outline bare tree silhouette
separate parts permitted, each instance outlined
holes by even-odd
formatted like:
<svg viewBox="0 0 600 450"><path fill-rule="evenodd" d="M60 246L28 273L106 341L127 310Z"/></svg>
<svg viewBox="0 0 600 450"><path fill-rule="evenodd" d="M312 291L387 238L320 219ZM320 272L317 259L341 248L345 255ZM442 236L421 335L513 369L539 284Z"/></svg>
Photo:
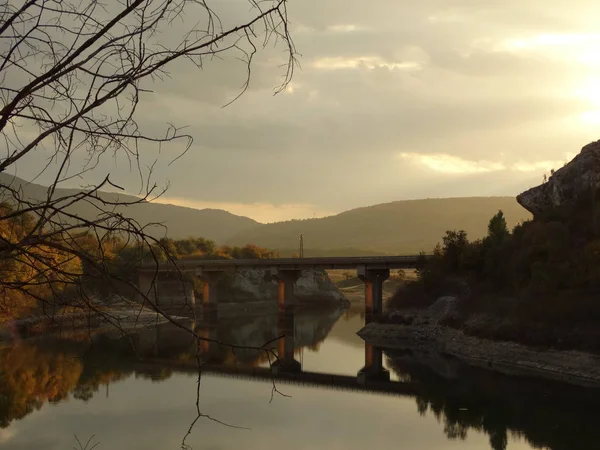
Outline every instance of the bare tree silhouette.
<svg viewBox="0 0 600 450"><path fill-rule="evenodd" d="M278 92L288 84L295 68L295 51L288 27L286 0L266 1L247 0L254 13L246 22L225 28L220 18L205 0L150 0L114 1L104 4L96 0L72 1L28 0L19 6L12 2L5 2L0 11L0 100L0 130L4 146L0 162L0 172L15 173L17 164L25 164L33 158L47 161L44 171L53 180L44 199L27 198L19 187L3 180L0 186L1 211L0 260L5 271L18 274L0 279L0 288L5 293L16 290L45 304L61 295L67 286L77 286L84 307L97 310L81 285L82 273L106 278L108 282L130 282L109 271L106 255L106 243L116 238L128 246L147 249L154 261L162 244L148 233L149 228L161 224L140 224L126 215L126 206L154 199L165 191L152 182L152 165L146 171L140 164L141 144L161 144L182 140L182 155L190 148L193 138L174 125L167 125L164 134L146 133L136 121L136 114L144 92L155 82L164 78L170 65L180 60L200 69L216 57L230 53L245 60L247 71L240 95L246 90L250 81L252 60L257 51L273 42L284 46L286 53L283 81L274 92ZM111 180L110 173L102 174L102 181L90 185L83 191L59 197L55 193L58 185L74 178L97 175L102 157L125 156L140 180L141 196L134 200L102 195L101 190L120 187ZM72 206L86 203L95 210L94 217L85 217ZM177 39L162 39L161 31L178 29ZM158 310L146 293L138 292L145 300L146 305ZM53 290L50 298L38 293L41 286ZM86 161L74 173L72 165L76 159ZM195 24L184 28L189 21Z"/></svg>
<svg viewBox="0 0 600 450"><path fill-rule="evenodd" d="M148 131L135 119L145 93L169 76L168 69L177 62L199 69L226 55L240 59L245 63L245 80L236 99L248 88L255 54L270 45L284 48L283 77L275 92L280 92L290 81L296 65L296 52L288 27L287 0L242 0L237 8L250 9L246 19L228 26L207 0L26 0L21 2L6 0L0 4L0 215L0 309L5 308L12 298L32 300L52 317L67 304L73 316L85 321L98 317L126 333L121 316L98 301L94 291L99 284L119 293L125 285L138 299L121 295L121 302L136 312L136 320L147 308L178 327L185 327L160 308L148 292L142 292L133 280L114 269L109 253L117 246L135 249L129 262L131 271L146 258L157 263L160 257L171 257L149 230L162 224L140 224L127 215L127 206L153 200L165 191L152 181L154 164L145 167L141 162L143 148L180 141L181 149L178 158L191 148L193 137L176 125L167 124L162 132ZM100 164L103 159L118 157L127 160L140 185L139 198L103 195L102 190L123 190L109 173L103 173ZM16 175L18 166L26 165L34 160L46 162L42 172L51 182L44 198L31 198L6 175ZM102 181L86 185L84 190L58 196L56 191L61 184L73 179ZM91 216L78 213L76 205L84 205L95 212ZM189 328L198 340L204 339Z"/></svg>

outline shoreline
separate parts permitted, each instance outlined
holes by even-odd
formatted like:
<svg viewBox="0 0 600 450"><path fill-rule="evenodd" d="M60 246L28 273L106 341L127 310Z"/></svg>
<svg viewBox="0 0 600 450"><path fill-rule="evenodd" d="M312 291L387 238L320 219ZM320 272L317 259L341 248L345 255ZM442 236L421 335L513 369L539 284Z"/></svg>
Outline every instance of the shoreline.
<svg viewBox="0 0 600 450"><path fill-rule="evenodd" d="M515 377L540 378L590 388L600 388L600 356L590 353L572 350L539 349L508 341L494 341L466 335L459 330L436 324L405 325L376 323L372 322L356 333L368 343L383 349L396 349L426 352L452 356L469 365Z"/></svg>
<svg viewBox="0 0 600 450"><path fill-rule="evenodd" d="M139 308L139 305L127 304L114 304L101 311L96 311L92 313L79 311L59 313L53 316L45 315L34 315L0 322L0 343L12 342L51 336L64 336L68 334L87 334L92 335L109 331L119 332L156 326L171 323L166 317L161 316L155 311L148 308ZM230 321L240 317L254 317L279 314L277 301L269 300L264 301L223 302L218 305L219 321ZM295 303L294 308L296 312L337 308L348 309L351 305L349 301L338 302L329 300L321 303L308 301ZM170 314L169 318L178 323L190 325L195 321L204 322L204 317L201 304L195 309L196 317L184 314ZM115 322L111 324L104 314Z"/></svg>

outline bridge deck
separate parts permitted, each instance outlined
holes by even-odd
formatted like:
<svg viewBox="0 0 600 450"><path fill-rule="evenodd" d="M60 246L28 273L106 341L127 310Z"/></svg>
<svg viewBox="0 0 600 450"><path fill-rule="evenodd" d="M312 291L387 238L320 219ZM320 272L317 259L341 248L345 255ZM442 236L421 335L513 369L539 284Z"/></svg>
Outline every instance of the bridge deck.
<svg viewBox="0 0 600 450"><path fill-rule="evenodd" d="M216 260L194 259L183 259L175 262L159 263L148 263L143 265L142 271L147 272L180 270L189 271L199 267L206 271L216 271L246 268L246 269L265 268L272 268L288 270L319 269L355 269L359 266L364 266L368 269L391 269L414 268L422 256L418 255L404 256L366 257L330 257L296 258L248 259L230 259Z"/></svg>

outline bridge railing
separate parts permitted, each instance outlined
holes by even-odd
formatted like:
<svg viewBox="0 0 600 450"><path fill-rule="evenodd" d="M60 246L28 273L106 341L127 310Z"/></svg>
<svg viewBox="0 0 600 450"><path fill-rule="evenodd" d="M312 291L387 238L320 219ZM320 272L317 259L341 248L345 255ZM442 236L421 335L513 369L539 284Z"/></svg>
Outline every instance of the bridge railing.
<svg viewBox="0 0 600 450"><path fill-rule="evenodd" d="M211 260L194 258L177 260L163 263L147 263L141 266L141 271L154 271L177 270L186 271L201 267L206 270L222 270L242 268L265 268L270 267L286 269L341 269L356 268L360 266L365 266L370 269L379 269L414 268L419 262L430 258L430 255L407 255L405 256L397 256L349 257L323 257L301 258L276 258L254 259L229 259Z"/></svg>

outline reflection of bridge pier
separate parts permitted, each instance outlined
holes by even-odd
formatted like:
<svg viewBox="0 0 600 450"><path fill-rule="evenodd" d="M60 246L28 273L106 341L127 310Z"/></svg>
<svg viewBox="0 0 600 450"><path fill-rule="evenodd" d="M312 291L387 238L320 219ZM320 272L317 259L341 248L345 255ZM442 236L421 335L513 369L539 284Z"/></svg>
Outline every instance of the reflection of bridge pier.
<svg viewBox="0 0 600 450"><path fill-rule="evenodd" d="M301 364L294 358L295 342L295 332L294 307L290 306L284 310L279 312L278 317L278 325L277 329L279 338L277 342L278 355L278 359L273 365L273 369L275 373L282 372L302 372Z"/></svg>
<svg viewBox="0 0 600 450"><path fill-rule="evenodd" d="M365 382L379 381L390 382L390 375L388 370L384 369L383 364L383 351L379 348L377 348L365 342L365 365L359 372L357 376L358 382L362 384L367 383Z"/></svg>
<svg viewBox="0 0 600 450"><path fill-rule="evenodd" d="M210 361L211 357L215 350L218 345L217 340L217 331L216 327L212 326L206 326L201 328L198 332L198 336L201 338L200 343L200 349L202 357L206 361Z"/></svg>
<svg viewBox="0 0 600 450"><path fill-rule="evenodd" d="M144 356L157 356L163 354L167 354L175 349L187 348L195 343L195 339L190 331L194 333L196 325L194 319L178 319L176 325L170 323L154 324L146 324L131 334L130 339L139 355Z"/></svg>
<svg viewBox="0 0 600 450"><path fill-rule="evenodd" d="M203 369L213 372L237 374L265 379L279 379L319 385L337 386L363 390L399 391L414 390L416 386L390 381L390 374L384 367L383 351L363 341L364 357L357 361L353 374L322 373L304 370L303 364L295 358L297 348L311 346L320 341L314 339L321 334L313 327L306 327L304 310L290 306L275 316L270 315L263 321L249 319L238 334L231 334L226 321L220 321L219 325L202 320L196 322L196 331L201 340L198 342L186 332L169 324L163 324L155 329L150 328L141 330L138 337L146 337L141 341L137 338L145 356L150 356L154 362L161 360L171 367L186 367L197 371L195 355L199 350ZM270 342L268 346L277 352L276 360L270 359L271 365L266 367L266 351L257 349L265 344L264 337ZM258 326L267 325L268 334L258 333L252 327L255 323ZM240 347L234 352L222 345L228 343ZM246 352L241 347L245 345L253 347ZM182 353L190 357L181 358ZM173 355L172 359L168 359L169 354ZM235 329L239 326L236 320Z"/></svg>

